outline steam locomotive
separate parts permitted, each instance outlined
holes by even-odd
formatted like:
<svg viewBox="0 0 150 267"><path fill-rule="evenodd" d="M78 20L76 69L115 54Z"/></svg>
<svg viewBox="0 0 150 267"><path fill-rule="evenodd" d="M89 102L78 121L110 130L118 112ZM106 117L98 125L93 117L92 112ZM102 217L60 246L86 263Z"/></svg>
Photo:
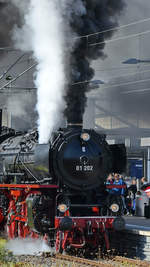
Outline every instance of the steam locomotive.
<svg viewBox="0 0 150 267"><path fill-rule="evenodd" d="M8 238L14 238L18 237L23 238L29 237L36 238L42 235L51 246L55 246L57 252L68 251L72 249L90 249L95 250L100 246L109 249L109 241L108 234L109 230L122 230L124 227L124 221L122 217L115 216L119 208L117 203L113 203L109 208L106 202L107 194L105 182L107 175L111 172L117 172L121 173L124 170L126 162L126 153L124 145L108 145L105 134L96 133L94 130L84 129L79 125L74 125L70 124L66 129L60 129L54 133L48 144L38 144L38 134L37 130L26 133L18 132L12 129L2 127L0 138L0 226L7 229Z"/></svg>

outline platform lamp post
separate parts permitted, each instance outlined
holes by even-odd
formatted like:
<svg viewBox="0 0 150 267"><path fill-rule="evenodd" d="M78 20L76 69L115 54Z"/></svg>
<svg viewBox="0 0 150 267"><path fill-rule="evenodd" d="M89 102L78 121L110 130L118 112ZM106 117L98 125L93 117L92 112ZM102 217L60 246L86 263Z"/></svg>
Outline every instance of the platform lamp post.
<svg viewBox="0 0 150 267"><path fill-rule="evenodd" d="M131 58L127 59L128 60L121 62L124 64L133 64L146 63L150 63L150 62L149 58L148 60L142 60L134 58ZM150 184L150 146L148 146L147 149L148 149L147 154L147 179Z"/></svg>

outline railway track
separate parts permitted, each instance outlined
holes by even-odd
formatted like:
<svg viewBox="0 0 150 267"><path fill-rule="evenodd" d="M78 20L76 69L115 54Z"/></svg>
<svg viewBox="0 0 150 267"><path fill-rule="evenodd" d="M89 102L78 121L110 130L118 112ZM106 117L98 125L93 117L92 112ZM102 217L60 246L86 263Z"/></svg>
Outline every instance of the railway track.
<svg viewBox="0 0 150 267"><path fill-rule="evenodd" d="M57 254L53 256L49 253L44 253L40 256L31 256L25 255L27 256L21 255L17 257L16 256L17 261L24 263L32 263L34 264L30 266L43 266L44 263L44 266L60 267L80 267L87 266L104 267L114 267L112 266L119 267L150 267L150 262L143 261L136 259L130 259L125 257L117 256L108 256L107 255L105 259L95 260L91 260L75 256ZM5 247L6 240L2 239L0 239L0 247Z"/></svg>
<svg viewBox="0 0 150 267"><path fill-rule="evenodd" d="M66 255L57 254L56 256L52 258L52 262L57 262L58 260L63 261L72 262L74 264L78 264L84 266L88 266L103 267L112 267L112 265L96 261L92 260L90 260L78 257Z"/></svg>
<svg viewBox="0 0 150 267"><path fill-rule="evenodd" d="M104 267L111 267L115 266L119 267L123 266L126 267L150 267L150 263L149 263L145 261L131 259L119 256L116 256L109 260L102 262L103 261L98 261L90 260L73 256L57 254L56 256L51 258L52 262L52 263L56 263L60 264L55 266L67 266L69 265L65 265L65 262L71 262L72 264L72 266L85 266ZM64 265L63 264L64 262Z"/></svg>
<svg viewBox="0 0 150 267"><path fill-rule="evenodd" d="M105 259L95 260L90 260L83 258L81 258L76 256L64 255L58 254L54 256L52 256L48 253L44 253L40 256L32 255L26 255L14 256L13 261L13 263L11 258L10 257L9 261L12 265L10 266L18 267L22 266L37 267L150 267L150 262L143 261L135 259L131 259L124 257L119 256L109 257ZM0 264L0 266L4 266L1 263ZM14 266L13 264L14 261Z"/></svg>
<svg viewBox="0 0 150 267"><path fill-rule="evenodd" d="M113 258L114 262L117 262L125 266L132 267L132 266L135 267L133 266L142 267L150 267L150 262L148 262L140 260L135 259L131 259L124 257L118 256L116 256Z"/></svg>

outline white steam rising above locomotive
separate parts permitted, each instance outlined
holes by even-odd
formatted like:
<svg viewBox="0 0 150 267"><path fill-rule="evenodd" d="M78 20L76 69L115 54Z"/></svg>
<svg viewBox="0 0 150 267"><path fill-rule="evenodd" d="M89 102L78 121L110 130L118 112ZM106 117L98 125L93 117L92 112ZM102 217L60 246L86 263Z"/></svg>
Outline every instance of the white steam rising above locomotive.
<svg viewBox="0 0 150 267"><path fill-rule="evenodd" d="M65 110L65 105L63 97L64 95L66 81L65 72L65 68L68 63L69 51L71 51L76 41L74 37L69 23L73 12L78 16L85 14L86 10L81 0L76 1L72 0L62 0L61 2L58 0L31 0L25 1L16 0L12 1L19 9L21 14L24 19L22 28L15 27L13 37L15 41L16 47L24 51L33 51L33 55L38 64L36 71L36 76L34 81L37 88L37 109L39 117L38 121L39 143L47 143L53 130L61 126L61 121L64 108ZM68 55L66 58L66 50Z"/></svg>
<svg viewBox="0 0 150 267"><path fill-rule="evenodd" d="M47 143L51 133L57 125L61 117L62 111L64 107L63 99L65 79L64 70L64 44L63 29L62 18L58 2L60 1L46 0L30 0L25 4L21 1L15 0L16 6L20 9L20 13L23 13L24 19L24 23L21 29L15 27L14 34L14 38L16 43L16 47L24 51L33 51L33 55L38 64L36 71L36 76L34 81L37 88L37 109L39 117L38 121L39 139L39 143Z"/></svg>

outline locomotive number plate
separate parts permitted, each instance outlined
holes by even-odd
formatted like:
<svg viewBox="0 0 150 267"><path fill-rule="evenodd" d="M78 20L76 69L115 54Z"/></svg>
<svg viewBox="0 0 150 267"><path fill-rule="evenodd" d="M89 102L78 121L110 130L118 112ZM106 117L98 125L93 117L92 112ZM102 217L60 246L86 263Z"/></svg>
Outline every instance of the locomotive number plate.
<svg viewBox="0 0 150 267"><path fill-rule="evenodd" d="M93 171L93 165L81 166L83 165L77 165L76 167L76 171L86 171L84 172L89 171Z"/></svg>

